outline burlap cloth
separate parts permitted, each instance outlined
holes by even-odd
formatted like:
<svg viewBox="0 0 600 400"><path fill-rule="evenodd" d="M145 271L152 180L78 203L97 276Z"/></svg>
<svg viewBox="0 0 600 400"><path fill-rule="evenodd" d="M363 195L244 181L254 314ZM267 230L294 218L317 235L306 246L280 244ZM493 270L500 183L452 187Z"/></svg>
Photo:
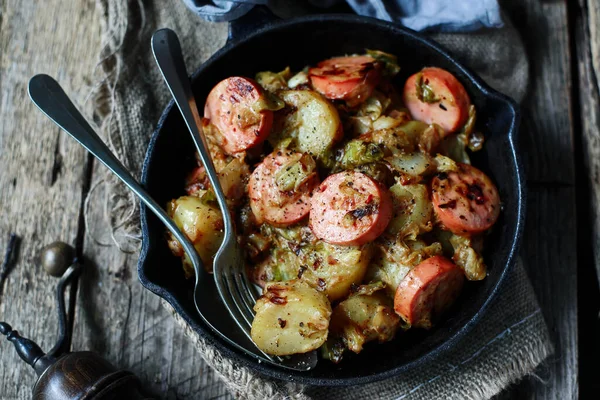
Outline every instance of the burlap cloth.
<svg viewBox="0 0 600 400"><path fill-rule="evenodd" d="M432 399L439 398L482 399L489 398L511 383L528 374L553 351L546 326L532 288L523 267L519 262L504 282L499 294L484 317L458 346L424 366L387 381L347 388L314 388L266 379L224 357L200 338L173 311L173 316L194 342L208 364L212 366L235 396L251 399L312 398L343 399L349 398L382 399ZM157 28L168 27L178 32L189 69L198 66L226 42L227 25L206 22L187 10L180 0L96 0L103 17L103 44L95 117L100 126L105 139L129 169L139 174L148 142L161 112L169 100L169 94L151 55L150 37ZM432 36L452 51L462 62L475 70L492 86L518 100L522 99L526 91L528 79L528 63L523 47L515 29L507 23L504 28L467 34L446 34ZM110 190L91 190L89 197L107 193L107 218L113 227L112 241L125 251L136 251L139 241L139 230L137 201L108 174L97 185Z"/></svg>

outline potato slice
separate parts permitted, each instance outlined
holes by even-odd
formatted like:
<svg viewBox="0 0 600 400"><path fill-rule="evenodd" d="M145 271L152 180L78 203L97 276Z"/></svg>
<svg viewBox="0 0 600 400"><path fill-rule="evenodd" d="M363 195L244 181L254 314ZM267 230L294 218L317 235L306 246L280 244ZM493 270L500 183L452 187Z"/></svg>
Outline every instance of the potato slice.
<svg viewBox="0 0 600 400"><path fill-rule="evenodd" d="M387 228L387 232L402 237L410 236L414 239L418 235L432 230L433 225L431 221L433 214L433 210L426 185L420 184L405 185L397 184L390 187L394 206L392 219Z"/></svg>
<svg viewBox="0 0 600 400"><path fill-rule="evenodd" d="M252 339L259 348L268 354L281 356L308 352L319 348L327 339L331 309L330 303L325 295L315 289L305 282L298 280L284 282L274 282L266 284L263 296L258 299L254 307L256 315L252 324L251 335Z"/></svg>
<svg viewBox="0 0 600 400"><path fill-rule="evenodd" d="M286 103L285 109L276 113L274 125L268 141L275 147L288 142L285 140L292 139L293 147L301 152L308 153L318 158L324 156L343 135L342 127L339 115L335 107L320 94L310 90L289 90L279 92L278 96Z"/></svg>
<svg viewBox="0 0 600 400"><path fill-rule="evenodd" d="M350 291L351 285L360 283L364 277L372 255L371 246L349 246L333 245L320 241L310 249L301 249L300 259L304 269L298 272L298 276L319 290L324 292L331 302L344 298Z"/></svg>
<svg viewBox="0 0 600 400"><path fill-rule="evenodd" d="M413 178L413 180L420 180L421 177L435 169L434 159L427 154L418 151L411 153L403 153L395 155L386 159L393 169L400 173L405 175L409 178Z"/></svg>
<svg viewBox="0 0 600 400"><path fill-rule="evenodd" d="M372 257L373 249L371 244L360 246L346 246L329 244L315 238L308 227L276 228L269 227L267 233L273 234L276 239L275 244L271 247L269 255L253 271L254 281L263 287L266 282L277 281L287 281L298 278L306 282L327 295L330 301L335 301L347 296L353 284L358 285L362 281Z"/></svg>
<svg viewBox="0 0 600 400"><path fill-rule="evenodd" d="M202 195L198 196L183 196L170 202L167 208L168 215L173 219L175 223L186 235L194 245L207 270L212 272L212 266L213 258L217 251L223 239L223 221L222 216L217 206L209 202L203 200ZM180 243L169 233L169 246L174 254L183 257L184 270L187 278L194 276L194 272L191 262L183 250Z"/></svg>

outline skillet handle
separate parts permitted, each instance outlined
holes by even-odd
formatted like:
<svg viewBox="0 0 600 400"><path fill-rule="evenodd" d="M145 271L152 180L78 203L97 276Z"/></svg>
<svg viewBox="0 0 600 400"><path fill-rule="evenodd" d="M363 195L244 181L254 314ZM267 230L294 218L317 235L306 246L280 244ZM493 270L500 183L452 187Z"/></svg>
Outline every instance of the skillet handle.
<svg viewBox="0 0 600 400"><path fill-rule="evenodd" d="M255 5L248 13L237 19L230 22L229 25L228 37L227 42L242 38L268 24L282 20L278 17L265 6L263 5Z"/></svg>

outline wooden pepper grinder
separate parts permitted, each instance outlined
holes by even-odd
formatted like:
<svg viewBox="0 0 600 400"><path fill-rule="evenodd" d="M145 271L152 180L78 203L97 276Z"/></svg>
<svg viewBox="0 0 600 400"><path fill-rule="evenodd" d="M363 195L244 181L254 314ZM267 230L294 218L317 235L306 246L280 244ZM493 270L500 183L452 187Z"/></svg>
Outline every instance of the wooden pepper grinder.
<svg viewBox="0 0 600 400"><path fill-rule="evenodd" d="M72 247L62 242L55 242L42 250L41 261L45 270L55 276L62 276L57 287L56 292L59 320L59 338L55 345L46 355L37 344L30 340L22 337L6 323L0 321L0 333L7 336L7 339L13 343L19 356L37 372L38 379L33 389L32 400L113 400L129 399L133 400L152 399L143 394L139 379L129 371L119 370L95 353L87 351L69 353L71 342L78 279L83 265L73 256L74 252ZM65 309L65 291L70 285L69 308Z"/></svg>

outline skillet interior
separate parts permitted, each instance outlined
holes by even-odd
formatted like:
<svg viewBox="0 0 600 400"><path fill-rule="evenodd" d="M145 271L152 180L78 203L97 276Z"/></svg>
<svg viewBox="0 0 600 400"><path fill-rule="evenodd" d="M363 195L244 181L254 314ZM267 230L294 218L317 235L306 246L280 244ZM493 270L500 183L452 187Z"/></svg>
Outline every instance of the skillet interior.
<svg viewBox="0 0 600 400"><path fill-rule="evenodd" d="M490 89L469 71L459 65L435 44L406 29L373 19L348 15L320 15L272 24L240 40L229 43L196 71L193 77L193 87L198 104L203 105L208 92L220 80L233 75L251 76L262 70L280 70L289 65L294 71L332 56L365 51L365 47L397 54L402 70L398 77L399 83L424 66L439 66L452 72L464 85L478 111L478 127L486 136L485 149L472 157L474 164L489 174L498 186L504 209L491 235L487 239L485 256L488 267L488 277L482 282L468 284L456 305L438 325L428 332L417 330L400 335L391 343L368 345L361 355L347 357L338 366L323 360L315 370L303 373L288 371L262 364L232 348L215 336L199 319L192 298L192 282L184 279L179 260L170 254L164 239L164 226L142 205L143 246L138 267L140 281L147 288L168 301L193 329L228 355L269 376L316 385L348 385L370 382L401 373L453 346L470 328L482 314L508 269L512 267L523 221L524 198L521 171L514 144L519 117L514 102ZM194 163L194 146L178 111L171 102L165 111L151 140L144 165L142 180L150 193L161 205L183 194L184 178ZM227 332L236 335L236 329L228 322L229 316L209 283L205 298L213 300L201 304L203 311Z"/></svg>

